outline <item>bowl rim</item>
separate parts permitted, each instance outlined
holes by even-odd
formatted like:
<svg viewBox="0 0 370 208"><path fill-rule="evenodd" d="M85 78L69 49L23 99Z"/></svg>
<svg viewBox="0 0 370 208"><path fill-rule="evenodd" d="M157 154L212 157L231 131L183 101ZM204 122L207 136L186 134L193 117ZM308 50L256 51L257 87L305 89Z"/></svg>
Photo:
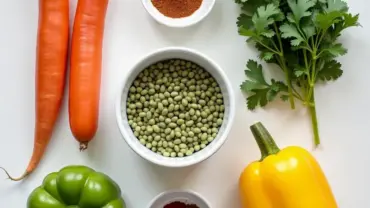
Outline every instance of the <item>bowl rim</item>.
<svg viewBox="0 0 370 208"><path fill-rule="evenodd" d="M199 193L194 191L190 189L172 189L161 192L157 195L148 203L147 208L151 208L152 205L160 198L165 195L171 194L174 193L188 193L192 195L193 195L198 198L202 201L209 207L211 207L211 205L209 201Z"/></svg>
<svg viewBox="0 0 370 208"><path fill-rule="evenodd" d="M141 0L142 4L142 5L150 16L154 19L159 23L164 25L168 27L177 28L181 28L190 27L197 24L206 18L210 13L214 7L216 0L211 0L211 3L207 10L203 13L194 21L190 21L186 23L182 24L172 24L168 21L163 21L149 9L147 3L144 2L149 1L150 1L150 4L152 4L151 0Z"/></svg>
<svg viewBox="0 0 370 208"><path fill-rule="evenodd" d="M230 82L225 73L222 69L215 61L204 54L194 49L183 47L169 46L171 47L163 47L150 52L142 56L135 63L129 70L126 76L121 82L118 93L115 102L116 123L117 123L120 133L124 140L134 152L144 159L152 163L163 167L167 167L174 168L191 166L202 162L214 155L223 145L226 141L234 121L235 115L235 96ZM220 75L226 87L228 93L229 101L229 120L221 136L217 145L213 146L213 149L203 156L196 159L190 161L173 164L166 164L165 162L161 162L151 158L137 148L133 143L129 141L130 136L123 125L121 108L122 104L122 99L123 93L122 93L126 86L131 73L132 73L144 62L149 58L158 54L169 52L174 51L181 52L190 53L196 56L209 62ZM143 145L142 148L146 148Z"/></svg>

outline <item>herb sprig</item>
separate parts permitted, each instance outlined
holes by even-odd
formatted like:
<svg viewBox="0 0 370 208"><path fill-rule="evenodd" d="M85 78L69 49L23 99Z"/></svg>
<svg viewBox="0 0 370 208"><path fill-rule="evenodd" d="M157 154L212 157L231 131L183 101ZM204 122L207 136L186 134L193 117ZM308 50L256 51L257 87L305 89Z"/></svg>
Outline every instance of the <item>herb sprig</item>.
<svg viewBox="0 0 370 208"><path fill-rule="evenodd" d="M284 82L272 79L268 83L264 76L261 64L254 60L249 60L246 67L245 73L248 79L241 84L241 90L249 94L247 100L248 109L253 110L259 107L263 107L278 97L285 101L289 101L291 109L295 109L295 102L298 100L310 110L314 137L314 142L316 146L320 144L320 139L316 114L315 93L315 84L319 81L336 81L343 73L340 63L335 58L346 54L347 50L338 40L344 30L350 27L359 26L359 14L354 15L350 13L347 3L341 0L235 0L236 3L241 5L242 12L238 18L237 23L240 35L247 37L247 42L254 44L259 53L259 58L267 63L278 65L285 75Z"/></svg>

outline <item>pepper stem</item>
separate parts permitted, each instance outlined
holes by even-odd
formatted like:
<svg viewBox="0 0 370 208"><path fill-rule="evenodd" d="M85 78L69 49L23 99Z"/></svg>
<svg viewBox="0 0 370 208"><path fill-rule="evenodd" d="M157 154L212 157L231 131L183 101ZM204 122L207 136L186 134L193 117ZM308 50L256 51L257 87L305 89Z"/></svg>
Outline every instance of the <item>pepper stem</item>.
<svg viewBox="0 0 370 208"><path fill-rule="evenodd" d="M274 140L270 134L260 121L257 123L253 124L250 128L257 143L259 147L261 153L261 157L260 161L262 161L268 156L273 154L277 154L280 150L279 148L276 144Z"/></svg>

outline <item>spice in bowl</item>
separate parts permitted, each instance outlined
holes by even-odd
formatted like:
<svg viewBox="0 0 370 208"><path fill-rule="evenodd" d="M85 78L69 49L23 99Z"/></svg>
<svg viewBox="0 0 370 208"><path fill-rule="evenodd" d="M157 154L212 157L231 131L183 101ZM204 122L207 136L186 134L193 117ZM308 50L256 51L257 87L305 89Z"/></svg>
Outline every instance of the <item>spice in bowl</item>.
<svg viewBox="0 0 370 208"><path fill-rule="evenodd" d="M170 203L164 206L163 208L200 208L197 205L193 204L187 204L179 201L175 201L175 202Z"/></svg>
<svg viewBox="0 0 370 208"><path fill-rule="evenodd" d="M127 108L127 112L128 122L134 134L142 144L152 151L157 153L166 157L181 157L190 156L194 153L203 149L214 140L222 124L225 110L223 96L220 88L218 84L211 74L195 63L186 60L176 59L171 59L158 62L149 66L138 75L130 87L126 104Z"/></svg>
<svg viewBox="0 0 370 208"><path fill-rule="evenodd" d="M180 18L187 17L191 15L200 8L201 5L203 0L151 0L154 7L160 12L164 15L171 18Z"/></svg>

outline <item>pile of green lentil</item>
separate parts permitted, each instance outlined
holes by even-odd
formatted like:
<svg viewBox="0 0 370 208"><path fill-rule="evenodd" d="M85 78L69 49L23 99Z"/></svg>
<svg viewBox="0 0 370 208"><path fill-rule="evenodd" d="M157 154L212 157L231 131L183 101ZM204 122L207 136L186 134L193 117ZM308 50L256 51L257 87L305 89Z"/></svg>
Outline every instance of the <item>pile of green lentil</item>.
<svg viewBox="0 0 370 208"><path fill-rule="evenodd" d="M205 147L214 140L222 124L225 110L223 96L216 80L205 70L198 65L192 62L180 59L171 59L158 62L144 69L136 78L130 87L127 100L127 112L128 122L134 133L141 143L154 152L167 157L182 157L189 156Z"/></svg>

